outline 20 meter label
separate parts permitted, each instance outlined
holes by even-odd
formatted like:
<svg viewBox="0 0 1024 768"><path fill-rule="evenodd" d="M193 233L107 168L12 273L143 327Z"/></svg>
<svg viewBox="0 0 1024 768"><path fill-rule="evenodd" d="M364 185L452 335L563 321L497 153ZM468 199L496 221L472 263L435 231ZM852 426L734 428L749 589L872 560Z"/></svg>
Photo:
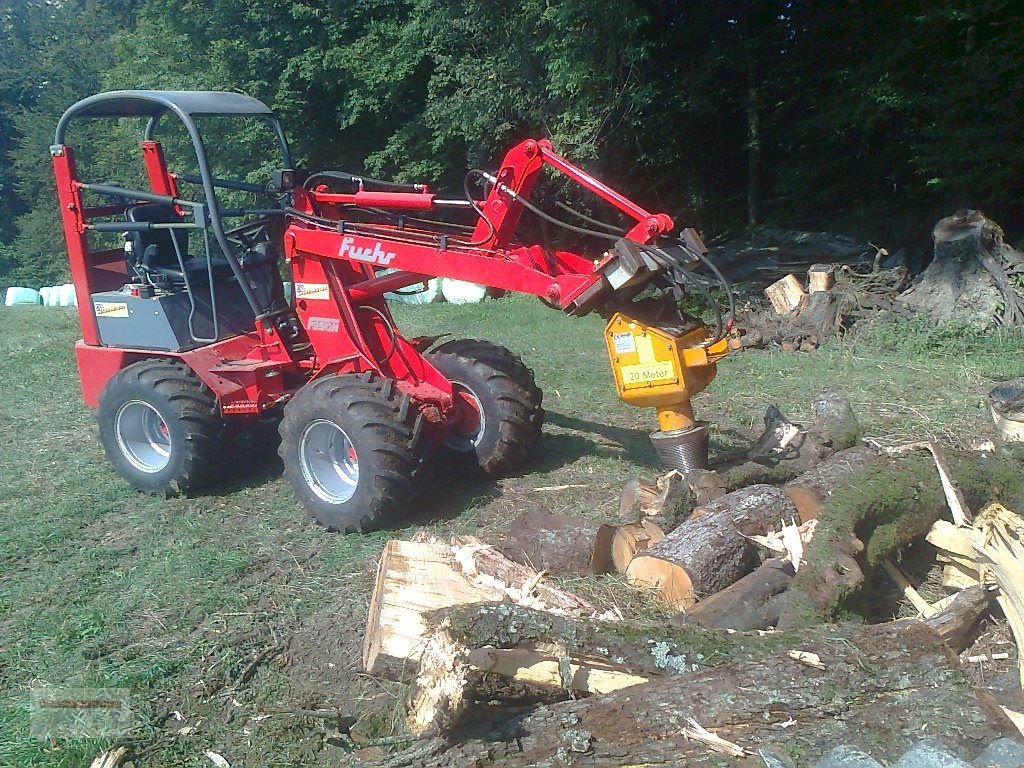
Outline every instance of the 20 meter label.
<svg viewBox="0 0 1024 768"><path fill-rule="evenodd" d="M623 386L627 388L634 386L640 386L650 383L676 380L677 375L672 361L656 362L622 366L621 371Z"/></svg>

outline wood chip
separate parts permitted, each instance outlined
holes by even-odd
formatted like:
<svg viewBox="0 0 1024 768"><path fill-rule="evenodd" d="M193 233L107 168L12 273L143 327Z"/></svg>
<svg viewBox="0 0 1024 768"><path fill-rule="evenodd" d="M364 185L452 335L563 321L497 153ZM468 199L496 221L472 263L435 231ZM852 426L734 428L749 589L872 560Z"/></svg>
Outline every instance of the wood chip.
<svg viewBox="0 0 1024 768"><path fill-rule="evenodd" d="M211 750L205 750L204 754L212 764L218 768L231 768L230 764L223 756L216 752Z"/></svg>
<svg viewBox="0 0 1024 768"><path fill-rule="evenodd" d="M987 655L985 654L970 656L967 659L968 662L977 663L989 661L1005 660L1009 658L1009 653L993 653Z"/></svg>
<svg viewBox="0 0 1024 768"><path fill-rule="evenodd" d="M100 753L91 763L90 768L120 768L127 758L128 754L128 749L124 746L118 746Z"/></svg>
<svg viewBox="0 0 1024 768"><path fill-rule="evenodd" d="M755 754L734 743L724 739L702 727L696 720L691 717L687 719L690 726L682 728L682 732L687 738L704 744L713 751L736 757L742 757Z"/></svg>
<svg viewBox="0 0 1024 768"><path fill-rule="evenodd" d="M792 659L811 667L821 670L826 670L826 665L820 659L818 654L811 652L796 650L791 650L787 653Z"/></svg>

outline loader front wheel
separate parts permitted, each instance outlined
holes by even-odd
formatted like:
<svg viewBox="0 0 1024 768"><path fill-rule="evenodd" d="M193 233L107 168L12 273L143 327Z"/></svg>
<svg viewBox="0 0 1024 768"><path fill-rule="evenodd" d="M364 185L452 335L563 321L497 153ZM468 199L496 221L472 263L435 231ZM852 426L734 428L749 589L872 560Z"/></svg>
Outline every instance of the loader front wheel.
<svg viewBox="0 0 1024 768"><path fill-rule="evenodd" d="M447 437L439 450L454 469L466 474L507 475L524 464L541 433L544 417L541 391L535 384L533 373L518 356L503 347L482 341L467 339L451 341L440 346L428 354L431 363L452 382L455 406Z"/></svg>
<svg viewBox="0 0 1024 768"><path fill-rule="evenodd" d="M345 533L370 531L392 524L407 515L420 487L424 441L420 416L409 398L398 391L390 379L381 379L369 374L342 374L325 377L303 387L286 406L280 427L281 441L279 453L284 463L284 472L304 506L316 521L329 529Z"/></svg>
<svg viewBox="0 0 1024 768"><path fill-rule="evenodd" d="M198 489L214 478L220 465L222 424L215 395L182 363L150 358L128 366L112 377L100 394L98 417L101 442L109 459L122 477L138 490L170 496Z"/></svg>

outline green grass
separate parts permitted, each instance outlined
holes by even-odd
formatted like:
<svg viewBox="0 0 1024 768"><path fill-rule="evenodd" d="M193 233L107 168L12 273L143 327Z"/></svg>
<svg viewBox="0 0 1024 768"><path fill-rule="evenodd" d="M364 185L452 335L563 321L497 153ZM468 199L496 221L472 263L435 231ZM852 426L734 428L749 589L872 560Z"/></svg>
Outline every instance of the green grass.
<svg viewBox="0 0 1024 768"><path fill-rule="evenodd" d="M71 347L78 334L76 317L69 309L19 308L0 310L0 642L0 766L81 766L110 740L38 740L31 735L30 686L39 681L69 687L126 689L138 710L138 728L128 736L141 751L137 766L208 766L203 749L219 751L235 766L335 765L345 760L323 722L268 713L266 707L330 708L355 713L376 697L395 695L394 689L359 674L358 654L375 557L389 533L344 537L326 533L309 522L282 479L275 456L237 455L225 480L204 496L166 500L137 494L110 471L97 440L93 417L81 403ZM654 416L616 400L597 318L567 319L533 301L513 299L476 306L396 307L396 313L407 335L446 332L503 342L536 369L549 419L532 468L495 485L447 481L431 491L400 536L423 524L442 535L467 531L493 539L527 504L540 503L557 512L603 518L616 516L618 490L630 476L654 476L655 457L646 437ZM909 323L889 323L808 354L773 351L745 353L725 359L709 392L697 398L695 408L715 425L713 448L736 443L758 428L765 406L775 402L794 418L804 418L813 393L828 385L848 392L869 435L888 441L934 437L962 445L993 436L983 397L995 381L1022 374L1021 340L1002 334L971 334ZM276 649L245 683L237 679L257 654ZM594 594L614 601L617 587L607 580L595 581ZM560 483L583 485L567 493L535 490ZM195 728L185 737L173 733L185 725Z"/></svg>

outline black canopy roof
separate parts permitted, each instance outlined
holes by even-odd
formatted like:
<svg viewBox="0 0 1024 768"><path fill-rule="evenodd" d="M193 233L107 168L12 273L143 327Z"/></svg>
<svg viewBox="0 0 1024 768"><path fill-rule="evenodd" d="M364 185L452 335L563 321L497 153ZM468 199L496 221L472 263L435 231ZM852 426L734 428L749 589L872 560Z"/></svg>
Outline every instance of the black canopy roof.
<svg viewBox="0 0 1024 768"><path fill-rule="evenodd" d="M64 132L70 120L75 117L158 117L167 112L173 112L183 119L193 115L273 115L271 109L258 99L242 94L230 92L202 91L119 90L97 94L77 102L66 111L58 123L55 144L62 144Z"/></svg>

